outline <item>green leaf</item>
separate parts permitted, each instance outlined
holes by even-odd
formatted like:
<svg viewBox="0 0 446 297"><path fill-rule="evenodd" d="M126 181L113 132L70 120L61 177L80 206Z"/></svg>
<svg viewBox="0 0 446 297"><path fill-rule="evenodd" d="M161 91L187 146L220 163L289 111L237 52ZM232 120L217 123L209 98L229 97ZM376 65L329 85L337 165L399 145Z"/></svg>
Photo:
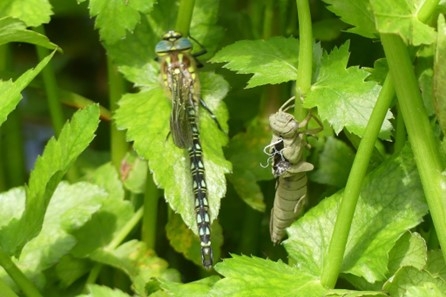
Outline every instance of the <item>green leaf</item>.
<svg viewBox="0 0 446 297"><path fill-rule="evenodd" d="M383 287L391 296L418 297L423 296L436 297L445 296L446 288L446 283L442 278L434 277L428 272L423 270L419 270L413 267L408 266L400 269Z"/></svg>
<svg viewBox="0 0 446 297"><path fill-rule="evenodd" d="M201 248L199 239L184 223L179 215L173 214L169 218L166 228L166 235L169 240L172 247L178 252L183 254L188 259L192 261L199 266L202 266L201 253ZM216 263L220 257L220 249L223 243L222 227L215 220L211 227L212 245L214 260Z"/></svg>
<svg viewBox="0 0 446 297"><path fill-rule="evenodd" d="M96 213L94 217L81 228L72 233L82 245L78 245L73 249L72 254L78 257L84 257L96 249L110 243L117 234L131 218L134 214L132 202L125 200L125 195L123 187L118 175L114 167L109 162L97 168L92 174L87 176L88 181L99 186L107 192L108 196L101 201L102 205L101 209Z"/></svg>
<svg viewBox="0 0 446 297"><path fill-rule="evenodd" d="M423 44L432 44L435 40L435 29L418 20L418 13L425 1L423 0L394 0L389 6L389 2L385 0L374 0L370 2L375 18L376 29L381 33L397 34L407 43L416 46Z"/></svg>
<svg viewBox="0 0 446 297"><path fill-rule="evenodd" d="M19 77L14 83L11 81L0 81L0 94L2 94L0 101L0 126L5 121L9 113L13 111L19 102L22 97L21 93L24 89L40 72L47 64L53 56L55 52L54 51L46 57L34 68L29 70Z"/></svg>
<svg viewBox="0 0 446 297"><path fill-rule="evenodd" d="M389 257L388 269L390 274L394 274L399 268L406 266L411 266L420 269L424 268L426 264L427 258L427 249L426 244L423 238L417 233L413 233L407 232L399 239L393 248L390 252Z"/></svg>
<svg viewBox="0 0 446 297"><path fill-rule="evenodd" d="M445 20L444 16L440 14L438 20L438 24L437 43L436 47L433 71L433 96L436 115L440 125L443 133L446 133L446 84L444 83L446 80L446 70L444 66L446 63L446 27Z"/></svg>
<svg viewBox="0 0 446 297"><path fill-rule="evenodd" d="M425 269L431 273L434 277L440 277L444 280L446 280L446 264L442 254L441 250L429 250L428 253L427 263Z"/></svg>
<svg viewBox="0 0 446 297"><path fill-rule="evenodd" d="M38 33L34 31L27 29L25 24L22 21L8 17L3 17L5 18L0 18L0 45L5 44L12 42L23 42L37 45L51 49L55 49L58 47L54 43L50 42L48 38L44 35Z"/></svg>
<svg viewBox="0 0 446 297"><path fill-rule="evenodd" d="M342 297L358 297L373 296L384 297L388 297L387 293L376 291L357 291L342 289L332 289L325 295L323 296L329 297L333 297L337 296Z"/></svg>
<svg viewBox="0 0 446 297"><path fill-rule="evenodd" d="M0 228L2 228L10 223L14 219L19 219L23 213L25 201L25 188L21 187L10 189L10 190L0 195L1 199L0 200L1 205L0 210Z"/></svg>
<svg viewBox="0 0 446 297"><path fill-rule="evenodd" d="M108 287L96 285L89 285L87 286L89 293L88 291L89 294L78 295L77 297L131 297L131 296L117 289L112 289Z"/></svg>
<svg viewBox="0 0 446 297"><path fill-rule="evenodd" d="M271 140L271 131L269 127L269 123L267 118L262 118L258 117L249 123L246 132L242 132L234 136L231 140L226 153L233 166L234 173L228 177L238 195L251 207L259 211L265 211L265 206L263 194L257 182L261 180L267 180L274 179L270 167L265 168L260 164L268 165L267 160L268 156L263 152L264 148Z"/></svg>
<svg viewBox="0 0 446 297"><path fill-rule="evenodd" d="M420 223L427 212L427 207L412 154L406 146L399 156L385 161L382 165L368 175L364 182L353 220L347 245L341 272L348 273L364 278L371 283L385 278L390 251L396 242L406 231ZM284 243L289 255L303 270L315 275L320 275L323 259L326 254L338 210L339 201L342 197L342 191L324 200L308 212L288 229L289 239Z"/></svg>
<svg viewBox="0 0 446 297"><path fill-rule="evenodd" d="M377 33L375 28L374 17L372 13L369 8L369 0L358 0L354 1L344 0L324 0L324 2L328 4L327 8L341 18L341 20L353 26L354 27L346 31L357 34L369 38L375 38Z"/></svg>
<svg viewBox="0 0 446 297"><path fill-rule="evenodd" d="M201 297L199 296L205 297L209 296L210 288L221 278L216 275L185 284L183 284L176 282L161 281L161 288L169 294L169 296L188 296Z"/></svg>
<svg viewBox="0 0 446 297"><path fill-rule="evenodd" d="M131 151L132 152L127 153L121 163L120 173L122 182L126 188L130 191L134 193L144 193L146 186L146 182L148 170L148 166L146 161L137 156L135 152Z"/></svg>
<svg viewBox="0 0 446 297"><path fill-rule="evenodd" d="M194 209L194 200L188 155L186 150L180 149L173 144L172 138L169 134L169 116L171 109L170 103L166 96L166 91L160 87L134 94L126 94L120 101L119 107L115 114L115 119L118 126L127 130L127 139L134 142L134 150L149 162L149 167L153 172L154 180L158 187L165 189L165 197L173 210L180 213L187 226L197 233ZM226 189L225 174L230 172L231 166L229 162L225 160L221 147L227 143L227 135L219 130L212 118L204 109L200 108L199 124L208 192L208 198L210 206L211 221L217 217L220 207L220 199L225 195ZM216 116L223 130L227 130L227 109L221 101L228 89L227 83L218 75L211 73L201 73L200 77L201 81L203 99Z"/></svg>
<svg viewBox="0 0 446 297"><path fill-rule="evenodd" d="M8 225L0 229L0 244L5 251L9 253L14 253L21 250L24 244L39 233L48 204L58 184L71 165L79 155L86 148L93 138L98 125L99 108L95 105L91 105L82 110L76 112L70 122L65 124L57 140L53 138L49 140L42 155L36 161L34 170L31 173L26 193L26 197L25 211L20 219L11 221Z"/></svg>
<svg viewBox="0 0 446 297"><path fill-rule="evenodd" d="M223 67L241 74L254 74L248 83L247 88L268 84L277 84L297 79L297 61L299 45L297 39L293 38L275 37L267 40L245 40L239 41L220 50L210 61L212 63L226 63Z"/></svg>
<svg viewBox="0 0 446 297"><path fill-rule="evenodd" d="M322 296L327 290L320 283L319 279L298 269L289 266L281 262L276 262L255 257L240 256L234 255L232 259L226 259L214 267L216 271L225 277L214 285L209 296L307 296Z"/></svg>
<svg viewBox="0 0 446 297"><path fill-rule="evenodd" d="M141 14L149 13L154 4L154 1L141 0L123 1L93 0L90 0L89 8L91 17L96 17L95 27L98 28L102 40L107 43L112 44L125 37L128 31L132 32L136 26L140 22Z"/></svg>
<svg viewBox="0 0 446 297"><path fill-rule="evenodd" d="M2 13L0 16L8 16L19 19L25 23L29 27L35 27L50 21L50 17L53 13L52 10L51 5L48 0L2 0L0 3L0 12Z"/></svg>
<svg viewBox="0 0 446 297"><path fill-rule="evenodd" d="M330 123L337 134L345 127L351 132L361 137L364 133L368 121L381 88L375 81L364 81L368 75L366 71L355 66L347 68L349 54L348 50L349 44L347 41L345 44L338 48L333 49L331 53L323 55L316 81L312 86L304 103L304 107L309 108L317 107L321 119ZM384 139L388 139L390 136L391 125L389 120L392 116L389 110L386 116L384 123L379 136Z"/></svg>
<svg viewBox="0 0 446 297"><path fill-rule="evenodd" d="M17 264L21 269L33 278L40 277L41 273L59 261L61 257L69 253L78 241L72 234L76 230L82 227L101 207L107 196L106 192L98 186L82 182L71 185L64 183L59 184L48 206L42 226L41 232L25 245L18 259ZM24 202L25 198L23 194L21 201ZM25 203L20 203L22 210Z"/></svg>
<svg viewBox="0 0 446 297"><path fill-rule="evenodd" d="M92 264L90 260L76 258L69 254L61 258L55 266L54 270L57 277L58 282L62 288L68 287L74 283L77 280L90 272L92 268Z"/></svg>
<svg viewBox="0 0 446 297"><path fill-rule="evenodd" d="M152 278L159 277L163 278L163 274L166 273L167 263L163 260L157 257L153 251L148 249L147 248L144 243L135 240L131 240L123 244L114 250L106 250L104 249L95 251L90 257L93 260L119 269L126 273L130 278L133 284L133 288L140 297L147 296L145 288L146 285Z"/></svg>
<svg viewBox="0 0 446 297"><path fill-rule="evenodd" d="M340 140L333 137L328 137L323 150L319 156L319 165L314 172L310 173L309 176L311 180L321 184L325 184L335 186L339 188L345 186L354 157L354 153L350 147Z"/></svg>
<svg viewBox="0 0 446 297"><path fill-rule="evenodd" d="M78 242L72 233L86 224L90 219L102 206L107 199L107 193L102 189L94 185L82 182L71 185L64 183L60 183L55 192L48 206L42 226L41 232L24 246L19 258L15 260L18 267L31 279L40 284L43 282L42 273L49 268L60 261L63 257L67 255ZM25 203L25 190L22 188L16 188L0 195L0 209L5 210L6 217L19 215L23 212ZM80 274L73 275L73 265L70 265L69 272L64 274L79 278L91 268L83 266ZM6 274L4 270L0 270L0 278L6 278Z"/></svg>

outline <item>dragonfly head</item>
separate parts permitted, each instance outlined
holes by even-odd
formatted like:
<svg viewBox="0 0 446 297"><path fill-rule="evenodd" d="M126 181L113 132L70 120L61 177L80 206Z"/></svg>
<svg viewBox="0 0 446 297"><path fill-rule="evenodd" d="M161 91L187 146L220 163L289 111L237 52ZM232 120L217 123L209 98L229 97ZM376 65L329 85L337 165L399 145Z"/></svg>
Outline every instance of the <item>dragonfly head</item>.
<svg viewBox="0 0 446 297"><path fill-rule="evenodd" d="M170 31L169 31L163 35L163 39L156 45L155 50L156 54L161 54L170 52L175 51L182 51L191 50L192 48L192 44L188 38L183 37L181 33L172 30Z"/></svg>

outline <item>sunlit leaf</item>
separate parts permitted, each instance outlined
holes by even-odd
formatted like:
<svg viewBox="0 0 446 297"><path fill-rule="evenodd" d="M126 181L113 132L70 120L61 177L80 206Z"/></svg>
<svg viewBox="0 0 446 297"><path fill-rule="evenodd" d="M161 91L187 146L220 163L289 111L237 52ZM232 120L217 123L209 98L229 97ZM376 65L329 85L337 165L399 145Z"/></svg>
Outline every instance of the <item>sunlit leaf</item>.
<svg viewBox="0 0 446 297"><path fill-rule="evenodd" d="M0 3L0 16L9 16L18 19L22 21L28 26L35 27L50 21L50 17L53 13L50 1L46 0L2 0Z"/></svg>
<svg viewBox="0 0 446 297"><path fill-rule="evenodd" d="M374 21L374 17L369 8L369 0L358 0L354 1L344 0L324 0L325 3L329 4L327 7L328 9L340 17L342 21L353 26L354 27L347 30L347 31L361 35L365 37L371 38L376 37L377 33L375 27Z"/></svg>
<svg viewBox="0 0 446 297"><path fill-rule="evenodd" d="M315 296L323 296L327 289L322 286L317 278L296 268L287 265L283 263L254 257L241 256L233 255L233 258L227 259L216 265L215 270L225 277L216 283L208 296L306 296L310 297Z"/></svg>
<svg viewBox="0 0 446 297"><path fill-rule="evenodd" d="M125 37L126 33L133 31L135 27L140 21L141 13L147 13L153 8L154 1L140 0L122 1L90 0L89 3L90 15L96 18L96 26L99 30L101 38L104 42L112 44ZM82 2L85 0L79 1L77 2Z"/></svg>
<svg viewBox="0 0 446 297"><path fill-rule="evenodd" d="M165 190L165 196L172 209L180 213L187 226L197 234L196 220L194 211L194 200L188 155L186 151L175 146L169 133L169 119L171 108L166 91L160 87L134 94L127 94L121 99L119 108L116 112L115 118L119 127L127 129L127 139L134 142L134 150L148 161L156 184ZM222 148L227 142L227 135L219 129L206 110L200 109L199 123L201 140L210 208L211 220L217 217L220 207L220 200L226 192L226 185L225 174L229 172L231 168L230 163L224 159ZM227 83L218 75L211 73L200 74L203 99L216 116L223 129L227 130L227 114L226 107L221 102L228 89Z"/></svg>
<svg viewBox="0 0 446 297"><path fill-rule="evenodd" d="M364 81L369 74L364 70L357 67L358 66L347 67L349 55L348 49L349 45L348 42L338 48L334 48L329 54L324 54L321 61L321 64L316 81L311 88L304 103L304 107L311 108L317 107L321 119L330 123L337 134L344 128L359 136L363 135L372 111L381 88L375 81ZM389 120L392 116L389 110L379 136L384 139L388 139L390 136L391 125Z"/></svg>
<svg viewBox="0 0 446 297"><path fill-rule="evenodd" d="M293 38L276 37L266 40L245 40L239 41L220 50L210 61L214 63L226 63L224 67L241 74L254 74L248 83L247 88L250 88L266 84L276 84L285 82L295 80L297 76L297 60L299 49L298 39Z"/></svg>
<svg viewBox="0 0 446 297"><path fill-rule="evenodd" d="M375 17L376 28L381 33L385 33L398 34L406 43L417 46L423 44L432 44L435 40L435 30L431 27L418 19L418 13L425 2L424 0L396 0L391 2L384 0L374 0L370 2L373 13Z"/></svg>

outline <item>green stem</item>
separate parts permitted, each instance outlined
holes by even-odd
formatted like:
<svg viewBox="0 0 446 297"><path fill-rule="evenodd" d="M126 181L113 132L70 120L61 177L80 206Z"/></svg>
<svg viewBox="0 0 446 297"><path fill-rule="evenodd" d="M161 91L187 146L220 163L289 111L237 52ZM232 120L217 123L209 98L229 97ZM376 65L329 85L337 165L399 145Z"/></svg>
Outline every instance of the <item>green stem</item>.
<svg viewBox="0 0 446 297"><path fill-rule="evenodd" d="M120 230L114 238L105 248L106 249L110 250L114 249L118 247L141 220L143 216L143 209L141 206L134 214L131 218Z"/></svg>
<svg viewBox="0 0 446 297"><path fill-rule="evenodd" d="M108 78L109 86L109 95L110 109L112 113L118 108L118 102L121 96L124 92L124 82L121 76L111 61L109 57L107 57ZM114 166L118 171L120 170L121 162L125 155L128 150L128 145L126 141L124 132L118 130L114 121L112 121L111 126L111 161Z"/></svg>
<svg viewBox="0 0 446 297"><path fill-rule="evenodd" d="M11 61L9 48L7 44L3 44L5 45L0 45L0 71L5 71L9 66L8 61ZM5 162L3 161L7 158L2 157L0 160L0 192L4 191L8 188L7 177L6 179L7 174ZM6 141L4 141L3 137L0 137L0 156L4 156L5 153L8 146ZM0 135L6 135L4 129L5 128L0 127ZM6 121L3 125L7 123Z"/></svg>
<svg viewBox="0 0 446 297"><path fill-rule="evenodd" d="M6 167L5 168L7 174L8 186L13 187L21 185L25 182L26 177L25 168L25 157L24 148L22 134L21 123L20 110L16 109L8 117L8 121L4 123L3 127L4 135L4 141L7 145L4 149L4 154L0 156L4 158Z"/></svg>
<svg viewBox="0 0 446 297"><path fill-rule="evenodd" d="M141 219L143 215L143 208L141 207L134 214L130 220L121 228L117 234L107 246L102 249L108 250L112 250L116 248L121 244L131 231ZM99 263L96 263L91 270L87 279L86 284L91 284L95 282L101 270L103 265Z"/></svg>
<svg viewBox="0 0 446 297"><path fill-rule="evenodd" d="M3 250L0 249L0 264L8 274L23 292L25 296L32 297L43 297L34 285L12 261L9 256L5 254ZM3 293L2 291L2 296L4 296Z"/></svg>
<svg viewBox="0 0 446 297"><path fill-rule="evenodd" d="M52 125L56 136L58 136L64 124L65 120L63 113L61 104L59 99L58 88L56 81L54 72L50 61L47 66L41 72L48 101L48 105L52 122ZM37 54L40 61L49 54L49 50L43 47L37 46ZM36 31L44 35L45 35L44 29L42 26L36 28Z"/></svg>
<svg viewBox="0 0 446 297"><path fill-rule="evenodd" d="M312 75L313 53L313 43L312 28L311 15L308 0L296 0L297 6L299 25L299 63L297 71L296 92L296 99L300 98L303 101L305 97L311 86Z"/></svg>
<svg viewBox="0 0 446 297"><path fill-rule="evenodd" d="M425 0L423 4L418 13L417 17L421 22L425 23L434 13L437 8L439 1L440 0Z"/></svg>
<svg viewBox="0 0 446 297"><path fill-rule="evenodd" d="M176 31L181 32L184 36L188 36L189 34L191 21L195 2L195 0L181 0L180 3L177 17L176 26L175 25Z"/></svg>
<svg viewBox="0 0 446 297"><path fill-rule="evenodd" d="M328 250L327 255L323 264L321 279L322 285L329 288L334 288L340 271L350 229L361 188L376 141L383 122L394 95L393 85L389 75L388 75L385 81L370 118L365 131L364 136L359 145L357 153L350 172L343 196L341 200L333 232Z"/></svg>
<svg viewBox="0 0 446 297"><path fill-rule="evenodd" d="M0 279L0 292L3 294L0 296L5 297L19 297L8 285L4 280Z"/></svg>
<svg viewBox="0 0 446 297"><path fill-rule="evenodd" d="M446 203L444 199L446 192L442 187L445 183L442 173L443 169L440 159L439 145L430 126L428 116L423 104L420 92L409 54L405 45L399 36L387 34L381 34L381 40L388 63L390 72L395 82L395 88L400 108L408 134L408 138L411 145L425 195L430 211L444 258L446 259Z"/></svg>
<svg viewBox="0 0 446 297"><path fill-rule="evenodd" d="M142 230L142 241L145 242L147 247L151 249L155 249L156 233L157 228L158 196L158 190L155 184L149 171L148 171L147 175L145 192L144 197L143 213Z"/></svg>
<svg viewBox="0 0 446 297"><path fill-rule="evenodd" d="M273 4L271 0L267 1L266 1L264 10L263 15L263 19L262 23L263 25L262 34L262 38L264 39L268 39L271 37L273 30L273 25L275 21L274 16Z"/></svg>
<svg viewBox="0 0 446 297"><path fill-rule="evenodd" d="M3 158L0 158L0 192L6 191L7 187L8 188L6 180L6 168L4 165ZM5 143L2 138L1 136L0 138L0 156L4 156L4 148L6 147ZM4 134L3 133L3 129L4 128L0 127L0 135Z"/></svg>
<svg viewBox="0 0 446 297"><path fill-rule="evenodd" d="M312 27L311 14L308 0L296 0L299 26L299 63L297 71L297 76L295 93L296 95L294 113L296 119L301 120L306 116L306 113L302 106L304 100L308 91L310 90L312 77L313 51L313 42Z"/></svg>
<svg viewBox="0 0 446 297"><path fill-rule="evenodd" d="M406 130L404 124L404 120L401 114L400 109L398 103L397 106L397 110L395 128L394 152L395 153L397 153L402 150L403 147L406 142L407 139L406 134Z"/></svg>

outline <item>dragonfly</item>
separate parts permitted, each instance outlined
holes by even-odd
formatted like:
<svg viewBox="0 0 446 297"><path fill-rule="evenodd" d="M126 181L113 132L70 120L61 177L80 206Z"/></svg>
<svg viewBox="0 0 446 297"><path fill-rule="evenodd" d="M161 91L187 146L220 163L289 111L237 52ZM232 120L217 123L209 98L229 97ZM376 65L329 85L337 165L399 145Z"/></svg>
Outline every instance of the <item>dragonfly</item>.
<svg viewBox="0 0 446 297"><path fill-rule="evenodd" d="M314 166L310 163L303 160L304 151L309 147L305 139L305 135L313 135L322 129L322 125L317 118L315 118L321 128L310 130L306 128L312 116L310 112L302 122L298 123L292 114L285 112L290 108L289 104L295 98L291 98L280 107L279 111L270 116L269 121L273 134L270 144L265 147L264 152L269 155L268 163L272 163L272 173L277 178L276 185L276 190L273 207L271 211L270 224L270 231L271 241L275 244L280 243L285 235L285 229L291 225L303 212L308 199L307 196L307 179L306 172L313 170Z"/></svg>
<svg viewBox="0 0 446 297"><path fill-rule="evenodd" d="M194 197L194 208L200 241L202 264L206 269L211 269L213 262L213 254L211 246L211 226L208 197L207 196L207 186L205 178L205 170L198 126L198 109L200 104L210 113L212 118L218 123L215 117L201 98L200 91L200 85L197 73L197 64L196 55L192 55L192 42L180 33L175 31L169 31L163 35L162 40L156 45L155 50L160 62L162 78L171 95L172 107L170 118L170 131L174 143L177 147L188 150L190 162L190 170L192 178L192 185Z"/></svg>

